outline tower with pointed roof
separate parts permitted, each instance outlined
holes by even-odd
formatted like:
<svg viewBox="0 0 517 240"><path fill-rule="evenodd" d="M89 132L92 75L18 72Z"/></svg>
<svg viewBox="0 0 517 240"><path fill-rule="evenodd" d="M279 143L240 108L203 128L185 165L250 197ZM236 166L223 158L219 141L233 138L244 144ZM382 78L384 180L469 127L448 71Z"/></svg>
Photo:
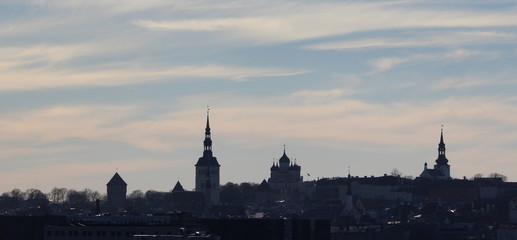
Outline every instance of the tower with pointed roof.
<svg viewBox="0 0 517 240"><path fill-rule="evenodd" d="M300 174L301 168L296 162L292 163L290 158L286 155L285 144L283 154L278 161L278 163L273 162L273 164L270 170L270 177L268 181L269 185L274 189L278 190L282 195L286 196L297 191L299 183L301 183L303 179Z"/></svg>
<svg viewBox="0 0 517 240"><path fill-rule="evenodd" d="M352 181L350 173L350 166L348 170L347 189L345 199L345 209L348 213L352 212L353 208L352 189Z"/></svg>
<svg viewBox="0 0 517 240"><path fill-rule="evenodd" d="M111 179L107 184L107 196L108 200L107 204L109 208L120 210L124 209L126 205L126 201L127 185L126 183L121 177L118 173L115 173L113 177Z"/></svg>
<svg viewBox="0 0 517 240"><path fill-rule="evenodd" d="M209 120L209 113L207 110L207 115L205 132L204 147L203 156L199 158L195 165L196 173L196 185L195 190L199 192L203 192L205 194L205 198L213 205L219 204L220 194L220 165L217 160L217 158L213 156L212 147L211 132Z"/></svg>
<svg viewBox="0 0 517 240"><path fill-rule="evenodd" d="M444 141L443 133L443 129L442 127L440 137L440 141L438 145L438 156L436 160L435 161L434 169L431 169L427 168L427 161L424 165L424 170L421 174L420 177L424 178L433 179L449 179L451 178L450 173L450 165L447 163L449 162L447 158L446 157L446 149Z"/></svg>

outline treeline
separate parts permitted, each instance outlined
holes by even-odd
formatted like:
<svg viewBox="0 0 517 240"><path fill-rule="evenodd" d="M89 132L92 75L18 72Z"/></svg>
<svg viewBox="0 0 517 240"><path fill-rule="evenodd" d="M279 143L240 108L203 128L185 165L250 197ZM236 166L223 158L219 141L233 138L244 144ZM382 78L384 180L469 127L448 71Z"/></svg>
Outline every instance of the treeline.
<svg viewBox="0 0 517 240"><path fill-rule="evenodd" d="M40 189L31 188L24 191L17 189L2 193L0 197L0 209L3 214L18 214L59 213L67 210L91 210L97 199L102 200L106 200L106 195L90 189L78 190L54 187L49 193L43 193Z"/></svg>
<svg viewBox="0 0 517 240"><path fill-rule="evenodd" d="M31 188L24 191L16 189L0 194L0 214L4 215L47 214L45 213L64 214L94 214L96 211L96 201L100 200L101 206L105 204L107 200L107 195L88 188L81 190L54 187L49 193L43 193L40 189ZM168 211L172 197L171 192L162 192L154 190L149 190L145 192L139 190L135 190L127 195L126 208L128 213L151 213ZM241 205L253 202L255 199L255 193L258 185L254 183L244 183L238 184L229 182L221 186L221 193L220 195L221 203L227 205Z"/></svg>

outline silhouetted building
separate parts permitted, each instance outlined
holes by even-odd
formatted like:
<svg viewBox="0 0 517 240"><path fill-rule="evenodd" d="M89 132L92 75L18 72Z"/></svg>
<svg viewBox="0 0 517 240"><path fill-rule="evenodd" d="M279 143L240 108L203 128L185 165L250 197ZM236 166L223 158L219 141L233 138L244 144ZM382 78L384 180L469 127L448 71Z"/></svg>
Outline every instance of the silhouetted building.
<svg viewBox="0 0 517 240"><path fill-rule="evenodd" d="M172 192L181 192L185 191L180 182L178 180L177 182L173 189L172 188Z"/></svg>
<svg viewBox="0 0 517 240"><path fill-rule="evenodd" d="M208 204L215 205L219 204L220 198L220 165L217 160L217 158L213 156L211 134L209 122L209 116L207 112L207 118L205 131L205 135L203 156L199 158L195 166L196 168L196 185L195 190L199 192L203 192Z"/></svg>
<svg viewBox="0 0 517 240"><path fill-rule="evenodd" d="M107 190L108 204L107 202L108 207L112 209L121 210L125 208L126 204L126 200L127 186L126 182L122 179L118 173L115 173L115 174L107 184Z"/></svg>
<svg viewBox="0 0 517 240"><path fill-rule="evenodd" d="M446 158L445 151L446 151L445 144L443 138L443 128L441 131L440 142L438 146L438 158L435 160L436 164L434 165L434 169L428 169L427 167L427 163L424 164L424 169L422 173L421 172L420 177L430 179L450 179L450 166L448 163L448 159Z"/></svg>
<svg viewBox="0 0 517 240"><path fill-rule="evenodd" d="M301 170L301 166L297 165L296 162L292 163L290 159L286 154L285 145L283 154L276 165L274 162L273 165L270 169L270 177L268 181L271 188L278 190L284 195L293 193L298 191L299 185L303 179L300 174Z"/></svg>
<svg viewBox="0 0 517 240"><path fill-rule="evenodd" d="M172 200L172 206L174 210L179 211L188 212L198 216L201 216L205 208L206 202L204 193L195 191L185 191L182 186L179 180L174 187L171 192Z"/></svg>
<svg viewBox="0 0 517 240"><path fill-rule="evenodd" d="M257 204L258 203L262 203L271 202L273 199L274 191L264 179L259 186L258 185L255 195Z"/></svg>

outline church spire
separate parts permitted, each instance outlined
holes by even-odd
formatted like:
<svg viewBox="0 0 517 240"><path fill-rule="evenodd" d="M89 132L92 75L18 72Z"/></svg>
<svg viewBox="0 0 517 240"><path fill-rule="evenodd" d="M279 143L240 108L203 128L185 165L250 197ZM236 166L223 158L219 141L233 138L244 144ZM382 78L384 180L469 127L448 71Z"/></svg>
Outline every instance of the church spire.
<svg viewBox="0 0 517 240"><path fill-rule="evenodd" d="M353 195L352 194L351 179L350 170L350 166L348 166L348 174L347 189L346 195L349 196Z"/></svg>
<svg viewBox="0 0 517 240"><path fill-rule="evenodd" d="M444 165L448 163L448 160L445 155L446 149L445 144L443 138L443 124L442 126L440 138L440 142L438 146L438 159L437 157L436 163L439 165Z"/></svg>
<svg viewBox="0 0 517 240"><path fill-rule="evenodd" d="M209 108L207 111L207 116L205 132L204 149L203 157L204 156L212 156L212 144L210 127L209 122Z"/></svg>

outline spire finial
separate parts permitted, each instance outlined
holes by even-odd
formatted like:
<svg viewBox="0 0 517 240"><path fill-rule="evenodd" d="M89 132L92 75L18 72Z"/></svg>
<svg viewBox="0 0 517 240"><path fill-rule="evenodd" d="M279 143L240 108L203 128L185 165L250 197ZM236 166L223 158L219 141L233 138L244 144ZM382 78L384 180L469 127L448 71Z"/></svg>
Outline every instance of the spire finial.
<svg viewBox="0 0 517 240"><path fill-rule="evenodd" d="M286 151L286 145L284 143L283 147L284 149L284 154Z"/></svg>
<svg viewBox="0 0 517 240"><path fill-rule="evenodd" d="M350 166L348 166L348 177L349 179L351 175L350 174Z"/></svg>
<svg viewBox="0 0 517 240"><path fill-rule="evenodd" d="M443 135L443 129L444 125L441 125L441 131L440 140L440 144L444 144Z"/></svg>

